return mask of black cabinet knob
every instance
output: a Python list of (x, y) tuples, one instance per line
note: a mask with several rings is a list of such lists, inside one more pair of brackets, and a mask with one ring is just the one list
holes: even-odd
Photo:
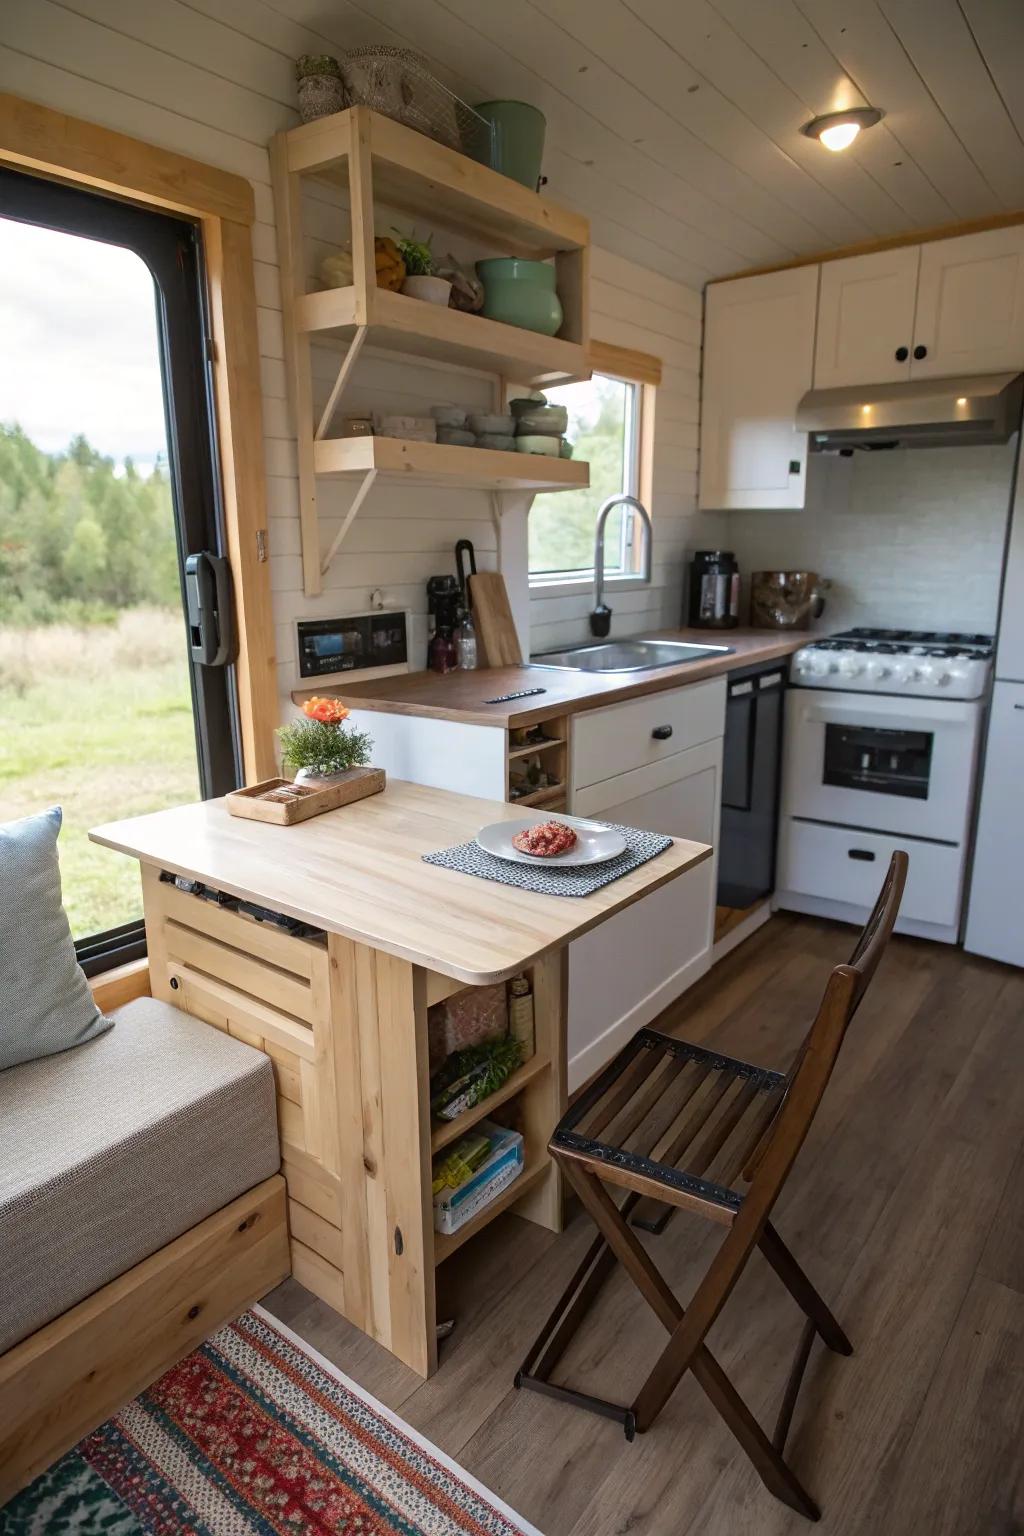
[(652, 738), (656, 740), (668, 740), (673, 734), (673, 729), (672, 725), (662, 725), (652, 729)]
[(927, 355), (927, 347), (923, 345), (918, 345), (914, 347), (913, 356), (915, 360), (923, 360)]
[(909, 348), (905, 346), (899, 346), (895, 352), (895, 360), (902, 363), (908, 359), (909, 355)]

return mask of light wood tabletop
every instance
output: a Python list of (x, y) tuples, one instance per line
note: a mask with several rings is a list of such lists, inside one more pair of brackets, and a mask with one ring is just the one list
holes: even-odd
[(583, 898), (547, 896), (426, 864), (421, 856), (470, 840), (483, 825), (523, 815), (516, 806), (393, 780), (383, 793), (293, 826), (274, 826), (230, 816), (223, 800), (200, 802), (101, 826), (89, 833), (92, 840), (155, 865), (470, 984), (485, 984), (514, 976), (541, 955), (558, 948), (710, 856), (708, 845), (679, 839), (661, 855), (591, 895)]

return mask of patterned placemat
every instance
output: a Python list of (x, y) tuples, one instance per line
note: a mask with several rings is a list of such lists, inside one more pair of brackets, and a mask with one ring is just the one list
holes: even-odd
[(586, 896), (622, 877), (657, 856), (672, 844), (672, 837), (627, 826), (601, 823), (621, 833), (626, 842), (626, 850), (615, 858), (600, 864), (575, 868), (549, 868), (503, 860), (485, 851), (473, 841), (423, 856), (424, 862), (512, 886), (548, 895), (579, 897)]

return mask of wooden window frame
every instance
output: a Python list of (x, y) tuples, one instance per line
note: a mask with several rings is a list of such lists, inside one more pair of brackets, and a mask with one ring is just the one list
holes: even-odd
[[(637, 430), (638, 470), (638, 497), (653, 518), (653, 462), (655, 431), (656, 392), (662, 378), (662, 361), (654, 355), (592, 339), (589, 348), (589, 360), (592, 372), (613, 377), (638, 388), (639, 416)], [(561, 573), (550, 580), (528, 573), (530, 597), (560, 595), (593, 583), (593, 572), (584, 571), (577, 574)], [(630, 548), (630, 563), (627, 569), (606, 574), (606, 587), (622, 589), (623, 585), (638, 584), (642, 566), (640, 540), (634, 540)]]
[(257, 318), (251, 228), (255, 216), (253, 190), (246, 179), (8, 93), (0, 93), (0, 164), (192, 219), (202, 227), (213, 345), (214, 409), (228, 556), (233, 575), (239, 648), (236, 670), (242, 757), (247, 784), (275, 774), (274, 731), (280, 721), (267, 540), (266, 493)]

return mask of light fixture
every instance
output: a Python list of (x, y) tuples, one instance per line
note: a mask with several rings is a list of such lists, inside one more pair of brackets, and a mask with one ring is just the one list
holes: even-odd
[(955, 404), (959, 407), (963, 407), (967, 405), (968, 402), (966, 397), (958, 397)]
[(806, 136), (817, 139), (831, 151), (838, 152), (848, 147), (862, 130), (878, 123), (884, 115), (880, 108), (866, 107), (833, 112), (816, 117), (802, 127), (801, 132)]

